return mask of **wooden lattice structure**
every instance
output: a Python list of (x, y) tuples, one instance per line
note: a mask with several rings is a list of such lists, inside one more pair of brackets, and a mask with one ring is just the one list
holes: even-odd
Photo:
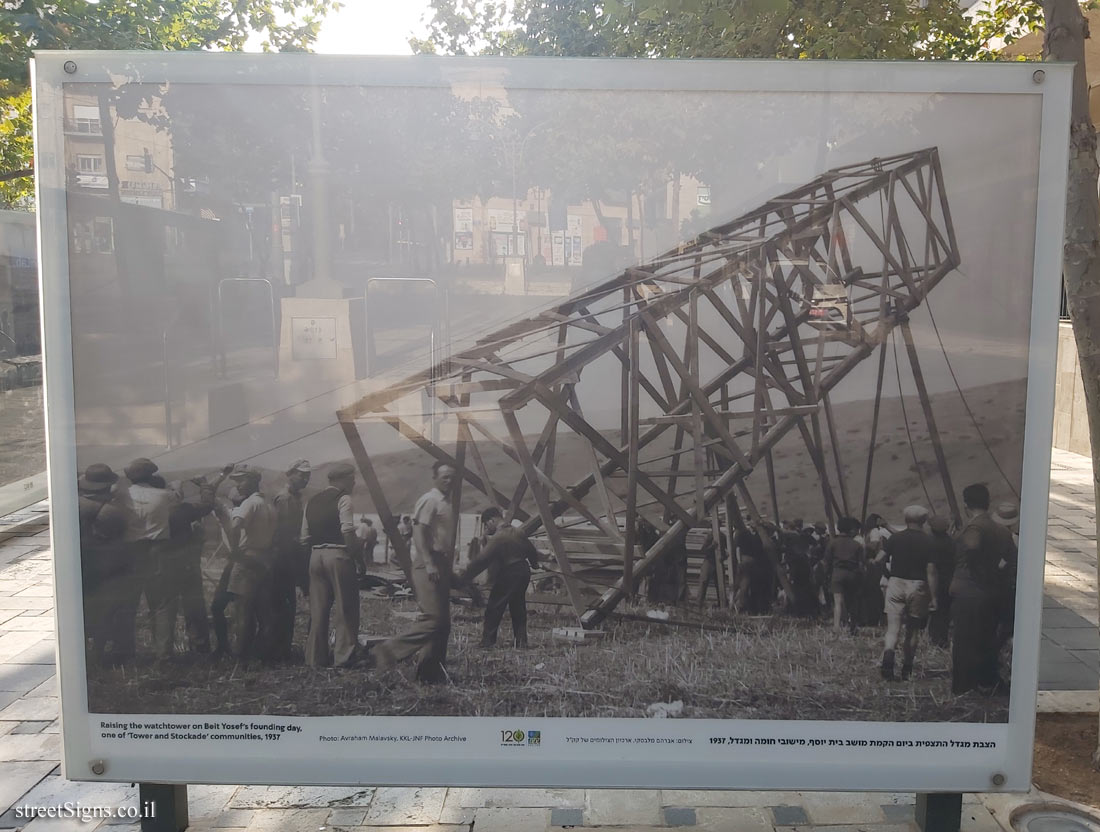
[[(936, 148), (836, 168), (650, 261), (484, 337), (404, 381), (371, 394), (338, 415), (347, 439), (391, 541), (404, 546), (374, 462), (359, 433), (363, 421), (382, 421), (392, 426), (432, 458), (456, 467), (456, 505), (467, 486), (520, 522), (528, 535), (544, 537), (583, 625), (597, 624), (694, 527), (718, 528), (740, 505), (759, 518), (746, 477), (763, 465), (776, 506), (771, 450), (788, 433), (800, 435), (819, 480), (827, 517), (859, 513), (841, 465), (829, 393), (881, 345), (875, 405), (876, 427), (887, 337), (901, 328), (951, 510), (957, 515), (954, 494), (906, 317), (960, 261)], [(591, 603), (584, 602), (570, 549), (577, 524), (583, 525), (584, 548), (616, 563), (616, 581)], [(560, 480), (562, 435), (569, 434), (573, 455), (579, 441), (587, 472), (569, 482)], [(657, 541), (639, 552), (635, 539), (638, 516), (644, 516), (659, 531)], [(433, 429), (401, 402), (419, 401), (430, 397)], [(484, 448), (509, 458), (509, 474), (490, 473)], [(862, 509), (865, 514), (874, 444), (872, 435)], [(445, 424), (450, 436), (432, 441)]]

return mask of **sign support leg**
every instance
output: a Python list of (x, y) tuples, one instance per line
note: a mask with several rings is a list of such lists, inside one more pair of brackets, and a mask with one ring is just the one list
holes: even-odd
[(189, 826), (187, 794), (187, 785), (173, 784), (139, 783), (139, 805), (141, 809), (141, 832), (181, 832)]
[(918, 793), (916, 797), (916, 804), (915, 811), (917, 828), (923, 832), (959, 832), (961, 825), (962, 803), (962, 793), (934, 793), (930, 794)]

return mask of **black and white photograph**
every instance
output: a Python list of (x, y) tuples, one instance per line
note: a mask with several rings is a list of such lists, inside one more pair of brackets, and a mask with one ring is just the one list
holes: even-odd
[(268, 83), (65, 83), (62, 107), (76, 478), (79, 507), (79, 555), (88, 711), (93, 714), (648, 718), (1005, 724), (1011, 699), (1018, 562), (1038, 556), (1019, 547), (1042, 106), (1041, 96), (900, 92), (733, 91), (706, 85), (620, 89), (544, 63), (428, 62), (415, 84), (385, 72), (372, 84)]

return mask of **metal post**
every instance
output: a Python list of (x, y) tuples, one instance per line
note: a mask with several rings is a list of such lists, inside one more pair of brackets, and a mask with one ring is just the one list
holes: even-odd
[(915, 811), (917, 828), (923, 832), (959, 832), (961, 827), (962, 803), (962, 793), (935, 793), (931, 794), (919, 793), (916, 796), (916, 804)]
[(187, 785), (171, 784), (139, 783), (139, 803), (141, 811), (140, 829), (144, 832), (181, 832), (189, 826), (187, 795)]

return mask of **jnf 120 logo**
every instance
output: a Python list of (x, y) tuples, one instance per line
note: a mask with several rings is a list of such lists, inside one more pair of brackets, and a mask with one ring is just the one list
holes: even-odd
[(509, 729), (501, 730), (501, 745), (510, 747), (537, 746), (541, 744), (541, 732), (537, 730)]

